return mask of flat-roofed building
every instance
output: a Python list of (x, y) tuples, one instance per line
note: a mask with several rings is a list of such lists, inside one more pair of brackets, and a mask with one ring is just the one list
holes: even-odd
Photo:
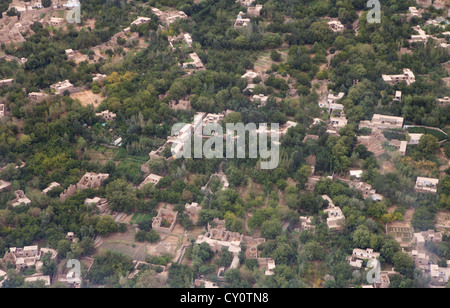
[(333, 127), (339, 129), (345, 127), (347, 125), (348, 121), (345, 117), (330, 117), (329, 124)]
[(327, 109), (329, 113), (331, 113), (336, 110), (340, 111), (344, 110), (344, 106), (342, 104), (338, 104), (337, 101), (343, 98), (345, 94), (344, 92), (341, 92), (336, 95), (332, 93), (329, 93), (327, 97), (323, 97), (319, 100), (318, 104), (320, 108), (325, 108)]
[(411, 17), (420, 17), (422, 16), (418, 9), (415, 7), (409, 7), (409, 13)]
[(251, 20), (247, 18), (243, 18), (244, 14), (245, 13), (241, 12), (239, 13), (234, 25), (234, 28), (238, 28), (237, 29), (245, 27), (251, 22)]
[(224, 114), (218, 114), (208, 113), (204, 118), (202, 121), (202, 126), (204, 127), (209, 124), (217, 124), (221, 122), (224, 118)]
[(11, 190), (11, 183), (3, 180), (0, 180), (0, 192), (9, 191)]
[(419, 34), (413, 34), (412, 33), (410, 41), (408, 39), (409, 43), (414, 43), (418, 42), (422, 43), (426, 43), (431, 36), (426, 34), (424, 30), (419, 26), (416, 26), (412, 28)]
[(24, 281), (27, 282), (31, 282), (44, 281), (46, 287), (51, 285), (51, 280), (49, 275), (37, 275), (35, 276), (25, 277)]
[(52, 182), (46, 189), (44, 189), (42, 193), (45, 195), (47, 195), (47, 193), (54, 189), (54, 188), (62, 186), (60, 184), (56, 182)]
[(192, 109), (192, 107), (190, 101), (187, 99), (183, 99), (179, 100), (173, 100), (169, 102), (169, 107), (174, 110), (188, 110)]
[[(2, 288), (4, 280), (8, 278), (7, 273), (5, 271), (1, 270), (0, 269), (0, 288)], [(2, 281), (1, 279), (2, 277), (3, 279)]]
[(315, 225), (312, 224), (312, 216), (308, 217), (304, 216), (300, 216), (300, 222), (301, 230), (313, 230), (315, 229)]
[(406, 155), (406, 151), (408, 142), (406, 141), (402, 141), (394, 139), (389, 142), (389, 145), (393, 146), (399, 152), (401, 156), (405, 156)]
[(253, 16), (257, 17), (260, 16), (260, 13), (263, 7), (263, 6), (259, 4), (254, 7), (248, 7), (247, 12), (247, 13), (249, 16)]
[(189, 56), (191, 58), (192, 62), (187, 62), (183, 63), (183, 68), (188, 68), (192, 66), (192, 67), (196, 69), (200, 69), (204, 68), (204, 66), (201, 60), (198, 55), (194, 52), (195, 53), (190, 53)]
[(353, 258), (364, 260), (365, 259), (372, 260), (377, 259), (380, 257), (380, 253), (372, 251), (374, 250), (369, 248), (368, 248), (364, 250), (364, 249), (355, 248), (352, 254)]
[(359, 259), (356, 259), (351, 256), (348, 257), (349, 264), (351, 267), (357, 269), (361, 269), (363, 266), (363, 260)]
[(380, 129), (391, 128), (403, 128), (403, 124), (404, 118), (402, 117), (391, 116), (378, 114), (374, 114), (371, 123), (371, 125), (376, 127)]
[(248, 70), (250, 71), (248, 71), (243, 75), (240, 77), (247, 80), (247, 82), (252, 82), (254, 78), (258, 77), (259, 75), (259, 74), (253, 71)]
[(3, 259), (4, 261), (9, 260), (16, 266), (16, 270), (19, 270), (31, 267), (36, 265), (37, 261), (39, 261), (41, 257), (41, 253), (37, 245), (33, 246), (26, 246), (22, 248), (11, 247), (8, 253), (6, 253)]
[(96, 206), (99, 211), (100, 214), (107, 212), (109, 208), (108, 199), (104, 198), (94, 197), (93, 199), (89, 198), (85, 199), (84, 204), (85, 204), (89, 206)]
[(338, 20), (337, 19), (333, 19), (329, 21), (328, 20), (328, 25), (333, 32), (341, 32), (345, 30), (345, 26)]
[(196, 287), (200, 287), (202, 286), (206, 289), (212, 289), (219, 288), (218, 284), (215, 282), (210, 281), (202, 279), (196, 279), (194, 283), (194, 284)]
[(173, 23), (179, 19), (186, 19), (189, 17), (182, 11), (171, 11), (167, 13), (169, 14), (168, 15), (165, 19), (165, 22), (168, 26), (169, 25)]
[(79, 7), (81, 5), (79, 0), (68, 0), (67, 3), (63, 4), (63, 7), (67, 9), (76, 8), (74, 7)]
[(160, 9), (151, 7), (153, 8), (151, 8), (153, 14), (154, 14), (159, 17), (160, 21), (164, 23), (167, 27), (168, 26), (173, 23), (179, 19), (187, 19), (188, 17), (183, 11), (169, 10), (165, 11), (161, 11)]
[(446, 97), (438, 99), (438, 102), (440, 107), (444, 107), (450, 105), (450, 97)]
[(260, 95), (255, 95), (251, 97), (251, 100), (254, 102), (258, 101), (260, 102), (260, 106), (265, 106), (269, 97), (270, 96), (267, 96), (263, 94), (258, 94)]
[(156, 8), (151, 8), (152, 13), (157, 16), (160, 17), (161, 17), (163, 13), (160, 9)]
[(56, 95), (63, 95), (65, 91), (68, 91), (69, 93), (74, 90), (74, 85), (69, 82), (71, 81), (67, 80), (64, 80), (66, 81), (59, 82), (50, 86), (51, 89), (54, 90)]
[(329, 93), (327, 97), (327, 100), (329, 104), (334, 103), (335, 103), (339, 100), (343, 98), (345, 94), (344, 92), (340, 92), (336, 95), (333, 93)]
[(331, 199), (326, 195), (322, 195), (323, 199), (328, 201), (329, 204), (327, 209), (323, 211), (328, 214), (327, 222), (328, 228), (329, 229), (338, 229), (336, 230), (342, 229), (344, 224), (345, 224), (345, 217), (340, 208), (336, 206), (335, 205)]
[(67, 233), (65, 238), (70, 241), (73, 242), (76, 240), (74, 232), (69, 232)]
[(95, 74), (93, 78), (93, 82), (101, 82), (107, 79), (107, 75), (103, 74)]
[(186, 203), (185, 206), (186, 212), (193, 215), (196, 215), (197, 213), (201, 208), (198, 203), (194, 202), (192, 203)]
[(154, 174), (149, 174), (144, 181), (139, 185), (139, 189), (140, 189), (145, 185), (150, 183), (156, 185), (160, 182), (159, 181), (164, 177)]
[(77, 184), (77, 189), (80, 190), (90, 188), (96, 189), (96, 188), (100, 187), (103, 182), (104, 181), (109, 178), (109, 174), (100, 174), (89, 172), (87, 172), (80, 180)]
[(290, 128), (293, 128), (297, 126), (298, 124), (297, 122), (291, 121), (287, 121), (286, 123), (281, 126), (280, 131), (280, 135), (279, 133), (280, 138), (283, 138), (288, 132)]
[(188, 47), (192, 47), (193, 41), (191, 35), (187, 33), (186, 32), (183, 36), (185, 41), (188, 46)]
[(447, 267), (440, 267), (436, 264), (430, 264), (429, 273), (431, 280), (431, 284), (437, 286), (444, 286), (448, 283), (450, 275), (450, 263), (448, 260), (447, 262)]
[(51, 17), (48, 23), (52, 26), (55, 27), (62, 25), (64, 23), (65, 19), (63, 18), (52, 17), (52, 19)]
[(412, 250), (410, 254), (410, 255), (413, 259), (417, 268), (419, 268), (423, 270), (428, 270), (430, 265), (430, 259), (428, 255), (426, 253), (417, 251), (418, 250)]
[(265, 272), (264, 272), (266, 276), (270, 276), (274, 274), (274, 269), (275, 271), (276, 265), (274, 259), (270, 258), (257, 258), (258, 266), (265, 269)]
[(377, 279), (377, 276), (373, 284), (374, 289), (375, 288), (380, 288), (384, 289), (385, 288), (389, 288), (390, 284), (390, 281), (389, 274), (385, 272), (381, 272), (379, 277)]
[(65, 53), (70, 61), (72, 59), (75, 57), (75, 52), (71, 49), (67, 49), (66, 48)]
[(393, 75), (388, 75), (382, 74), (382, 77), (385, 82), (392, 85), (405, 81), (407, 85), (409, 85), (415, 82), (415, 76), (411, 70), (406, 68), (403, 69), (403, 74)]
[(207, 233), (198, 236), (196, 243), (199, 244), (205, 242), (209, 245), (211, 250), (215, 253), (222, 251), (222, 247), (227, 247), (229, 252), (231, 252), (234, 256), (238, 256), (239, 252), (241, 252), (241, 243), (244, 243), (247, 249), (246, 248), (245, 254), (248, 259), (258, 259), (258, 246), (266, 241), (264, 238), (259, 238), (248, 236), (235, 232), (227, 231), (225, 227), (225, 220), (221, 220), (217, 219), (212, 220), (216, 227), (212, 227), (211, 224), (208, 224), (207, 229)]
[(369, 184), (364, 182), (358, 181), (347, 181), (351, 188), (352, 188), (362, 193), (364, 199), (368, 199), (369, 198), (375, 201), (379, 201), (383, 199), (383, 195), (377, 194), (375, 189)]
[(12, 79), (3, 79), (5, 80), (0, 80), (0, 87), (10, 86), (12, 85), (14, 80)]
[(138, 25), (149, 23), (151, 20), (151, 18), (145, 17), (138, 17), (136, 20), (131, 23), (131, 26), (135, 25), (136, 26), (140, 26)]
[(423, 251), (425, 247), (425, 244), (429, 243), (433, 243), (437, 245), (442, 242), (442, 233), (440, 232), (435, 232), (434, 230), (430, 229), (431, 230), (414, 233), (413, 237), (414, 243), (418, 251)]
[(49, 96), (48, 94), (40, 92), (32, 92), (28, 94), (28, 99), (35, 102), (41, 102), (48, 98)]
[(417, 145), (420, 141), (421, 137), (425, 134), (419, 133), (410, 133), (408, 134), (409, 138), (408, 143), (410, 145)]
[(254, 0), (238, 0), (235, 2), (241, 2), (239, 3), (243, 6), (249, 7), (256, 1)]
[(415, 191), (419, 192), (432, 193), (436, 194), (437, 192), (437, 187), (440, 179), (421, 177), (417, 177), (415, 187), (414, 186)]
[(102, 117), (105, 121), (110, 121), (115, 119), (117, 115), (115, 113), (111, 112), (109, 110), (105, 110), (99, 113), (97, 113), (94, 115)]
[(349, 171), (350, 177), (350, 178), (354, 178), (355, 179), (360, 180), (363, 173), (363, 170), (351, 170)]
[(27, 206), (31, 204), (31, 200), (26, 197), (25, 193), (21, 190), (17, 190), (16, 192), (15, 190), (15, 197), (16, 197), (12, 202), (12, 206), (15, 207), (19, 206), (19, 205), (23, 204)]

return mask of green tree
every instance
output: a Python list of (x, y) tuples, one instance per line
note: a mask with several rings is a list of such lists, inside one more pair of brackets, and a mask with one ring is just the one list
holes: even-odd
[(219, 266), (228, 267), (231, 265), (233, 259), (233, 255), (230, 251), (229, 253), (228, 247), (223, 247), (220, 255)]
[(135, 240), (138, 242), (143, 242), (147, 240), (147, 233), (144, 231), (138, 231), (135, 235)]
[(307, 243), (304, 247), (305, 255), (306, 256), (308, 260), (312, 261), (313, 260), (323, 260), (325, 257), (325, 251), (323, 247), (316, 241), (312, 241)]
[(428, 134), (424, 134), (420, 139), (419, 143), (418, 143), (417, 147), (421, 154), (425, 157), (429, 157), (435, 153), (438, 148), (439, 150), (439, 141), (435, 136)]
[(391, 263), (393, 263), (394, 255), (398, 252), (400, 251), (400, 246), (396, 240), (392, 239), (387, 239), (383, 245), (380, 251), (381, 256), (388, 262)]
[(282, 226), (280, 221), (276, 220), (270, 220), (264, 222), (261, 227), (261, 235), (265, 238), (270, 239), (274, 239), (282, 233)]
[(273, 50), (272, 49), (271, 54), (270, 56), (272, 60), (276, 62), (280, 62), (281, 60), (281, 54), (275, 50)]
[(118, 179), (106, 185), (106, 195), (109, 201), (109, 205), (110, 209), (114, 211), (125, 212), (129, 212), (133, 210), (137, 202), (136, 193), (132, 186), (122, 179)]
[(139, 274), (139, 276), (135, 286), (137, 288), (159, 288), (163, 286), (164, 284), (164, 280), (153, 270), (146, 270)]
[(225, 272), (225, 280), (229, 285), (230, 288), (249, 288), (250, 286), (249, 282), (248, 282), (243, 279), (242, 278), (240, 273), (238, 269), (230, 269)]
[(171, 86), (169, 91), (173, 99), (178, 100), (186, 96), (187, 92), (187, 89), (185, 85), (180, 81), (175, 81)]
[(193, 277), (193, 273), (190, 267), (186, 265), (181, 265), (176, 263), (172, 263), (172, 264), (169, 268), (168, 273), (169, 271), (169, 277), (167, 283), (173, 288), (184, 288), (189, 287), (192, 282)]
[(396, 271), (405, 276), (411, 278), (413, 278), (414, 274), (415, 264), (413, 259), (407, 254), (402, 252), (398, 252), (394, 254), (393, 260), (393, 264), (396, 270)]
[(150, 230), (148, 234), (147, 235), (147, 239), (150, 243), (154, 243), (160, 240), (160, 235), (154, 230)]
[(117, 224), (111, 216), (107, 215), (105, 215), (100, 218), (96, 226), (97, 233), (103, 236), (105, 236), (118, 231), (118, 227)]
[(354, 243), (356, 247), (363, 249), (365, 249), (369, 247), (372, 233), (369, 230), (367, 226), (363, 225), (359, 226), (358, 226), (352, 237)]
[(70, 252), (71, 246), (70, 242), (68, 240), (64, 239), (62, 240), (60, 240), (57, 245), (58, 257), (61, 258), (66, 258), (68, 252)]
[(52, 4), (52, 0), (42, 0), (42, 6), (45, 8), (47, 8), (51, 6)]

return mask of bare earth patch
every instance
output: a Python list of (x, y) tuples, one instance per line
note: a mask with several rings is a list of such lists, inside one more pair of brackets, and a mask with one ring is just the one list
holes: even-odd
[(386, 160), (382, 162), (381, 172), (379, 173), (383, 174), (387, 174), (392, 172), (395, 171), (395, 166), (393, 162), (391, 161)]
[(254, 67), (254, 71), (258, 73), (261, 72), (265, 72), (270, 69), (271, 69), (273, 63), (274, 64), (279, 64), (287, 61), (287, 55), (285, 51), (280, 52), (280, 50), (276, 50), (281, 54), (281, 61), (279, 62), (274, 62), (271, 58), (270, 56), (271, 50), (266, 50), (260, 54), (257, 61), (255, 62)]
[(416, 209), (413, 208), (406, 210), (406, 212), (404, 216), (404, 220), (409, 221), (411, 221), (413, 217), (415, 210)]
[(117, 152), (110, 150), (109, 152), (108, 150), (101, 152), (90, 149), (89, 152), (90, 157), (90, 161), (95, 162), (97, 162), (103, 165), (107, 163), (108, 161), (113, 160), (116, 153)]
[(82, 106), (84, 106), (93, 105), (95, 110), (105, 98), (100, 94), (95, 94), (90, 90), (80, 92), (71, 94), (70, 97), (73, 99), (78, 99), (80, 102)]
[(116, 233), (107, 237), (103, 238), (103, 243), (99, 248), (99, 252), (107, 250), (116, 251), (129, 256), (133, 258), (133, 260), (144, 261), (147, 255), (147, 243), (139, 243), (135, 241), (135, 228), (131, 226), (128, 226), (128, 231), (125, 233)]
[(450, 212), (448, 211), (439, 211), (436, 216), (437, 217), (436, 226), (437, 231), (445, 233), (448, 233), (450, 229)]

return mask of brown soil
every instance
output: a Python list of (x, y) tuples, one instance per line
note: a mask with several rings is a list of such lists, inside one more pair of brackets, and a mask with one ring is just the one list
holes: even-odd
[(80, 92), (71, 94), (70, 97), (73, 99), (78, 99), (80, 102), (82, 106), (93, 105), (95, 110), (105, 98), (99, 94), (95, 94), (90, 90)]

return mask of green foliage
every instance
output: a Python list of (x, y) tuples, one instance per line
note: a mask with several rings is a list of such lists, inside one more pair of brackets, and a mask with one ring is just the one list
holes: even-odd
[[(412, 224), (416, 231), (434, 228), (437, 207), (450, 209), (449, 177), (441, 177), (438, 196), (413, 194), (414, 179), (423, 172), (394, 157), (393, 165), (397, 170), (386, 172), (385, 155), (378, 159), (357, 141), (357, 136), (370, 136), (370, 129), (357, 129), (359, 121), (370, 120), (374, 113), (403, 116), (407, 125), (421, 125), (445, 129), (448, 125), (448, 107), (439, 107), (435, 100), (447, 93), (441, 78), (448, 77), (440, 65), (450, 60), (448, 53), (431, 42), (417, 45), (402, 45), (411, 35), (411, 26), (421, 21), (404, 21), (399, 15), (407, 11), (411, 1), (385, 1), (381, 25), (367, 23), (364, 13), (360, 19), (358, 37), (350, 30), (339, 33), (332, 32), (323, 18), (337, 18), (349, 29), (366, 5), (364, 1), (266, 1), (259, 17), (253, 18), (246, 29), (233, 29), (231, 21), (242, 8), (233, 1), (152, 1), (148, 3), (84, 0), (82, 6), (83, 20), (95, 19), (95, 28), (69, 25), (63, 29), (46, 28), (39, 22), (33, 23), (24, 43), (1, 47), (4, 54), (28, 59), (24, 65), (0, 59), (0, 78), (14, 78), (13, 86), (0, 89), (7, 113), (0, 123), (1, 178), (12, 183), (13, 190), (23, 189), (32, 200), (32, 207), (7, 207), (15, 196), (7, 192), (0, 194), (0, 258), (9, 247), (21, 247), (43, 242), (58, 250), (59, 258), (76, 257), (94, 254), (93, 237), (128, 231), (125, 224), (117, 225), (109, 215), (98, 216), (95, 208), (84, 206), (84, 199), (98, 196), (108, 198), (110, 210), (127, 213), (138, 210), (132, 220), (140, 227), (136, 241), (158, 242), (161, 238), (151, 227), (151, 219), (159, 202), (178, 205), (178, 222), (188, 231), (194, 226), (182, 206), (187, 202), (201, 202), (198, 225), (203, 227), (215, 218), (224, 219), (229, 231), (263, 236), (268, 240), (259, 247), (262, 256), (274, 258), (277, 266), (272, 277), (262, 277), (256, 261), (239, 254), (242, 269), (228, 270), (225, 275), (226, 287), (288, 287), (315, 286), (328, 273), (335, 278), (324, 283), (325, 287), (352, 287), (361, 285), (345, 259), (353, 248), (372, 248), (381, 253), (382, 260), (400, 270), (405, 277), (391, 277), (392, 287), (417, 287), (426, 285), (426, 279), (414, 271), (411, 260), (402, 255), (398, 243), (384, 234), (383, 223), (402, 218), (400, 210), (388, 214), (388, 207), (415, 208)], [(151, 172), (164, 176), (158, 185), (134, 189), (143, 179), (142, 165), (148, 161), (148, 153), (162, 146), (175, 122), (190, 123), (197, 111), (218, 113), (231, 110), (222, 123), (285, 123), (288, 119), (297, 123), (281, 140), (280, 165), (274, 170), (261, 170), (258, 159), (186, 159), (171, 161), (152, 159), (147, 165)], [(153, 270), (145, 270), (134, 280), (124, 281), (133, 268), (129, 257), (108, 253), (97, 257), (88, 277), (93, 286), (102, 285), (107, 287), (162, 286)], [(192, 268), (174, 263), (169, 269), (169, 287), (190, 287), (197, 275), (214, 277), (217, 265), (229, 266), (233, 256), (226, 250), (215, 258), (207, 243), (187, 249), (186, 258), (192, 261)], [(317, 105), (319, 89), (315, 79), (325, 80), (330, 91), (346, 93), (342, 102), (349, 124), (336, 135), (328, 134), (326, 123), (310, 126), (314, 118), (329, 119)], [(53, 96), (42, 102), (32, 104), (27, 98), (28, 92), (49, 91), (49, 85), (67, 79), (78, 87), (91, 87), (92, 92), (106, 97), (96, 111), (70, 98), (67, 90), (63, 97)], [(311, 172), (310, 162), (314, 156), (316, 175), (344, 175), (351, 169), (364, 169), (363, 179), (386, 198), (381, 202), (373, 202), (341, 181), (320, 180), (312, 193), (304, 191)], [(407, 131), (425, 134), (418, 146), (409, 146), (407, 155), (417, 161), (423, 158), (441, 164), (435, 155), (446, 135), (434, 129), (412, 126)], [(142, 48), (124, 38), (118, 38), (118, 48), (110, 47), (99, 60), (92, 47), (101, 45), (130, 24), (137, 16), (152, 17), (151, 23), (130, 27), (149, 46)], [(266, 105), (259, 107), (248, 99), (247, 82), (240, 77), (248, 70), (258, 70), (262, 53), (276, 63), (267, 69), (268, 78), (257, 77), (251, 82), (258, 84), (253, 93), (271, 95)], [(79, 191), (63, 203), (58, 200), (64, 188), (76, 183), (86, 171), (110, 173), (104, 187)], [(327, 194), (346, 216), (346, 228), (339, 234), (328, 232), (325, 222), (323, 194)], [(170, 7), (185, 11), (189, 20), (179, 20), (166, 29), (158, 30), (160, 22), (149, 6)], [(381, 80), (381, 74), (399, 73), (403, 67), (411, 68), (417, 77), (416, 83), (390, 86)], [(207, 68), (188, 75), (179, 67), (194, 50)], [(210, 181), (211, 192), (200, 191), (212, 174), (218, 172), (221, 162), (231, 187), (222, 192), (219, 180)], [(190, 32), (195, 42), (191, 48), (178, 43), (172, 51), (166, 37)], [(38, 287), (39, 283), (24, 284), (23, 274), (9, 273), (4, 287)], [(316, 231), (295, 233), (299, 216), (312, 216)], [(175, 111), (168, 107), (171, 100), (187, 99), (192, 103), (193, 111)], [(448, 242), (427, 247), (443, 260), (449, 259)], [(65, 50), (70, 48), (79, 51), (92, 61), (68, 61)], [(118, 114), (117, 119), (106, 124), (94, 112), (107, 109)], [(44, 256), (44, 273), (55, 274), (55, 262)], [(63, 185), (44, 196), (39, 192), (55, 180)], [(406, 139), (403, 131), (384, 131), (388, 139)], [(152, 264), (168, 265), (171, 257), (148, 257)], [(81, 240), (72, 244), (64, 238), (67, 231), (74, 231)], [(108, 74), (106, 82), (92, 83), (92, 77), (96, 73)], [(119, 136), (124, 139), (119, 150), (106, 147)], [(442, 13), (432, 9), (424, 13), (425, 21)], [(402, 102), (392, 102), (392, 95), (398, 90), (403, 92)], [(408, 46), (414, 53), (399, 55), (398, 48)], [(306, 134), (316, 134), (319, 139), (302, 143)], [(8, 10), (10, 0), (0, 3), (0, 13)], [(164, 158), (171, 157), (170, 146), (161, 153)], [(445, 29), (425, 29), (435, 36)], [(297, 90), (298, 96), (289, 99), (290, 89)], [(52, 0), (43, 0), (44, 7), (52, 6)], [(15, 10), (9, 10), (8, 16), (21, 15)], [(448, 141), (444, 148), (446, 155), (450, 156)]]
[(429, 157), (439, 149), (439, 145), (438, 140), (436, 137), (431, 135), (426, 134), (421, 137), (418, 145), (418, 149), (424, 157)]
[(409, 278), (413, 278), (415, 265), (414, 260), (407, 254), (402, 252), (398, 252), (394, 254), (393, 259), (393, 264), (395, 268), (400, 274), (404, 275)]
[(416, 211), (415, 210), (411, 223), (413, 227), (422, 231), (432, 229), (434, 228), (434, 221), (436, 213), (436, 207), (434, 206), (424, 206), (417, 208)]
[(224, 247), (221, 252), (220, 255), (219, 266), (227, 268), (228, 267), (231, 265), (233, 258), (233, 254), (227, 250), (229, 249)]
[(105, 215), (100, 218), (96, 226), (96, 230), (100, 235), (105, 236), (118, 231), (118, 226), (117, 224), (111, 216), (107, 215)]
[(168, 284), (173, 288), (185, 288), (189, 287), (192, 282), (193, 284), (192, 277), (192, 271), (190, 267), (186, 265), (180, 265), (176, 263), (172, 263), (172, 264), (169, 268), (169, 275)]
[(52, 4), (52, 0), (42, 0), (42, 6), (45, 8), (47, 8), (51, 6)]
[(313, 260), (323, 260), (325, 257), (325, 251), (319, 242), (313, 241), (307, 243), (304, 247), (304, 252), (307, 259), (308, 260), (312, 261)]
[(280, 221), (274, 220), (269, 220), (271, 221), (266, 221), (262, 223), (261, 229), (261, 233), (264, 238), (270, 239), (274, 239), (282, 233), (282, 226)]
[(133, 262), (132, 258), (128, 256), (123, 255), (119, 253), (110, 251), (106, 251), (103, 255), (97, 256), (94, 259), (94, 263), (91, 269), (88, 273), (87, 279), (89, 279), (92, 284), (97, 285), (107, 285), (110, 287), (118, 286), (120, 276), (125, 277), (134, 269)]
[(106, 195), (109, 201), (109, 206), (111, 210), (122, 212), (129, 212), (134, 209), (137, 202), (137, 199), (135, 191), (132, 186), (125, 181), (126, 180), (118, 179), (106, 185)]

